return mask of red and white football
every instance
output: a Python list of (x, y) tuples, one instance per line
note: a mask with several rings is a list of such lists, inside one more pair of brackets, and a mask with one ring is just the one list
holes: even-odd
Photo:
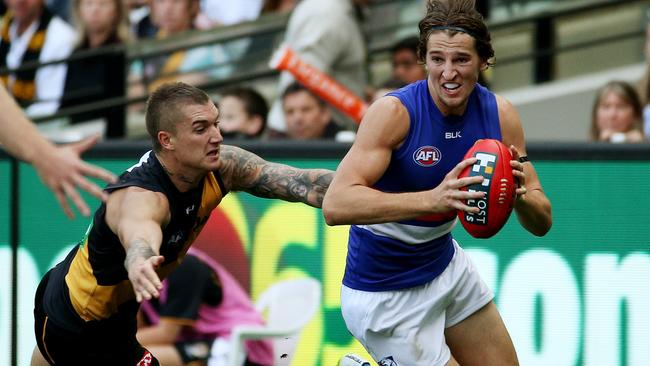
[(467, 152), (464, 159), (475, 157), (479, 160), (474, 164), (464, 169), (459, 176), (459, 178), (479, 175), (485, 177), (482, 183), (460, 188), (463, 190), (487, 192), (485, 198), (467, 200), (467, 205), (481, 209), (478, 213), (470, 213), (459, 210), (458, 216), (465, 230), (475, 238), (488, 238), (496, 234), (507, 221), (512, 211), (514, 201), (516, 194), (516, 184), (510, 164), (512, 157), (510, 150), (500, 141), (492, 139), (482, 139), (477, 141)]

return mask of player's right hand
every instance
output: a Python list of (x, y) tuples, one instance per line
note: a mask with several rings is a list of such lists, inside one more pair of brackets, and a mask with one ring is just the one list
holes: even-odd
[(160, 295), (160, 291), (162, 288), (162, 283), (155, 270), (164, 262), (164, 256), (152, 256), (146, 259), (142, 258), (135, 260), (127, 270), (129, 279), (132, 285), (137, 301), (140, 302), (154, 298), (158, 298)]
[(453, 210), (460, 210), (468, 212), (478, 212), (478, 207), (471, 207), (466, 204), (467, 199), (480, 199), (484, 197), (485, 192), (471, 191), (466, 191), (460, 190), (460, 188), (476, 184), (480, 184), (484, 178), (480, 176), (457, 178), (464, 169), (476, 163), (477, 158), (469, 158), (460, 162), (446, 175), (444, 179), (433, 191), (435, 212), (439, 213), (446, 212)]

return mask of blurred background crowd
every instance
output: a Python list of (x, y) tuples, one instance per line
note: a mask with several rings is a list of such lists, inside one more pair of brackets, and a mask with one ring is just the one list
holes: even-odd
[[(176, 80), (197, 85), (210, 93), (221, 112), (221, 129), (227, 139), (298, 140), (326, 139), (351, 141), (358, 123), (293, 78), (290, 73), (270, 69), (269, 60), (282, 43), (290, 46), (302, 60), (322, 71), (369, 104), (386, 93), (427, 76), (416, 55), (417, 23), (424, 11), (425, 0), (5, 0), (0, 6), (0, 76), (3, 84), (44, 134), (57, 143), (74, 141), (98, 132), (108, 139), (145, 139), (143, 106), (148, 93), (164, 82)], [(477, 8), (490, 23), (496, 54), (495, 67), (483, 74), (480, 81), (510, 100), (520, 109), (529, 140), (585, 140), (634, 143), (647, 141), (650, 136), (650, 9), (644, 1), (621, 1), (477, 0)]]

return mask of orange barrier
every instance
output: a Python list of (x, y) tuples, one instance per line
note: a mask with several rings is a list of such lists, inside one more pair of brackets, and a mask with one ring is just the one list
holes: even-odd
[(298, 81), (315, 94), (357, 122), (359, 124), (368, 106), (363, 100), (341, 84), (319, 69), (303, 61), (290, 47), (283, 45), (273, 56), (270, 61), (269, 66), (274, 69), (290, 72), (294, 77)]

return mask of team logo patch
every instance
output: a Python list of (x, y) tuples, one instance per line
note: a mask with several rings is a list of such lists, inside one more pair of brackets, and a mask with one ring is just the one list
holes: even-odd
[(425, 167), (431, 167), (435, 165), (440, 161), (441, 157), (441, 153), (439, 149), (433, 146), (422, 146), (415, 151), (413, 155), (413, 160), (419, 165)]

